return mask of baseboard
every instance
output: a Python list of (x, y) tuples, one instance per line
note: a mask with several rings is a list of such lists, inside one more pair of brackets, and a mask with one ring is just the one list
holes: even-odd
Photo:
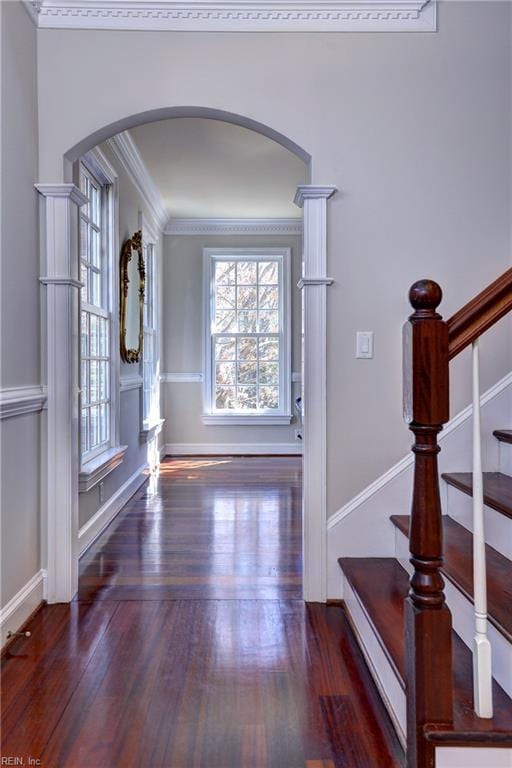
[(22, 588), (0, 611), (0, 628), (1, 646), (3, 647), (6, 642), (6, 636), (8, 631), (18, 631), (45, 598), (46, 575), (46, 571), (41, 568)]
[(114, 518), (121, 510), (127, 502), (141, 486), (148, 476), (143, 473), (147, 468), (147, 464), (143, 464), (128, 479), (86, 523), (79, 530), (78, 536), (79, 548), (79, 556), (82, 556)]
[(292, 455), (302, 455), (302, 445), (293, 443), (241, 443), (237, 444), (225, 443), (202, 444), (200, 443), (168, 443), (163, 446), (163, 455), (173, 456), (182, 455)]

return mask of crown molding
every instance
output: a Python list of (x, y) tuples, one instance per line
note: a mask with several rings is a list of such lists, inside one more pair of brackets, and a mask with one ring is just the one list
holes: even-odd
[(165, 235), (229, 235), (233, 234), (254, 235), (302, 235), (302, 218), (297, 218), (170, 218), (164, 231)]
[(170, 213), (133, 139), (128, 131), (124, 131), (107, 140), (108, 144), (130, 177), (146, 204), (159, 230), (163, 231), (170, 217)]
[(263, 32), (267, 31), (302, 32), (323, 32), (436, 31), (436, 0), (237, 0), (165, 0), (158, 2), (151, 0), (33, 0), (25, 3), (29, 13), (40, 28), (124, 30), (149, 30)]

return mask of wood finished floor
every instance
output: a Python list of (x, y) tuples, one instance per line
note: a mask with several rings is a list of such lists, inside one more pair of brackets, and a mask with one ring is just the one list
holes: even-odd
[(2, 660), (2, 756), (39, 759), (41, 768), (394, 768), (402, 765), (403, 755), (341, 607), (304, 603), (301, 599), (300, 460), (292, 458), (223, 459), (179, 459), (165, 462), (155, 494), (144, 486), (82, 562), (79, 597), (70, 605), (45, 606), (31, 621), (32, 638), (15, 641)]

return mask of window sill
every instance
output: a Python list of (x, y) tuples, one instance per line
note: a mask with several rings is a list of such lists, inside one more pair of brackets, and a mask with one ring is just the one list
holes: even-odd
[(152, 423), (144, 422), (139, 434), (141, 442), (145, 443), (149, 442), (157, 435), (161, 432), (165, 419), (159, 419)]
[(289, 425), (293, 417), (289, 414), (257, 414), (253, 415), (237, 414), (204, 414), (202, 417), (203, 424), (208, 425), (251, 425), (255, 426), (270, 425)]
[(101, 481), (118, 466), (124, 461), (124, 454), (129, 446), (121, 445), (107, 450), (103, 452), (98, 456), (83, 464), (79, 476), (79, 493), (83, 493), (90, 490)]

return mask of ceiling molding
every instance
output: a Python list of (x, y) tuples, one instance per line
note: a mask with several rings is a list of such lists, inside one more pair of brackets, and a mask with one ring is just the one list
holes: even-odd
[(262, 235), (266, 236), (279, 235), (302, 235), (302, 218), (170, 218), (163, 234), (170, 235)]
[(141, 195), (159, 230), (163, 231), (170, 217), (170, 212), (165, 203), (133, 139), (128, 131), (124, 131), (107, 140), (108, 144), (130, 177), (135, 186)]
[(297, 32), (343, 32), (436, 31), (436, 0), (237, 0), (162, 0), (158, 2), (151, 0), (33, 0), (25, 3), (30, 14), (40, 28), (121, 30), (140, 30), (264, 32), (272, 31)]

